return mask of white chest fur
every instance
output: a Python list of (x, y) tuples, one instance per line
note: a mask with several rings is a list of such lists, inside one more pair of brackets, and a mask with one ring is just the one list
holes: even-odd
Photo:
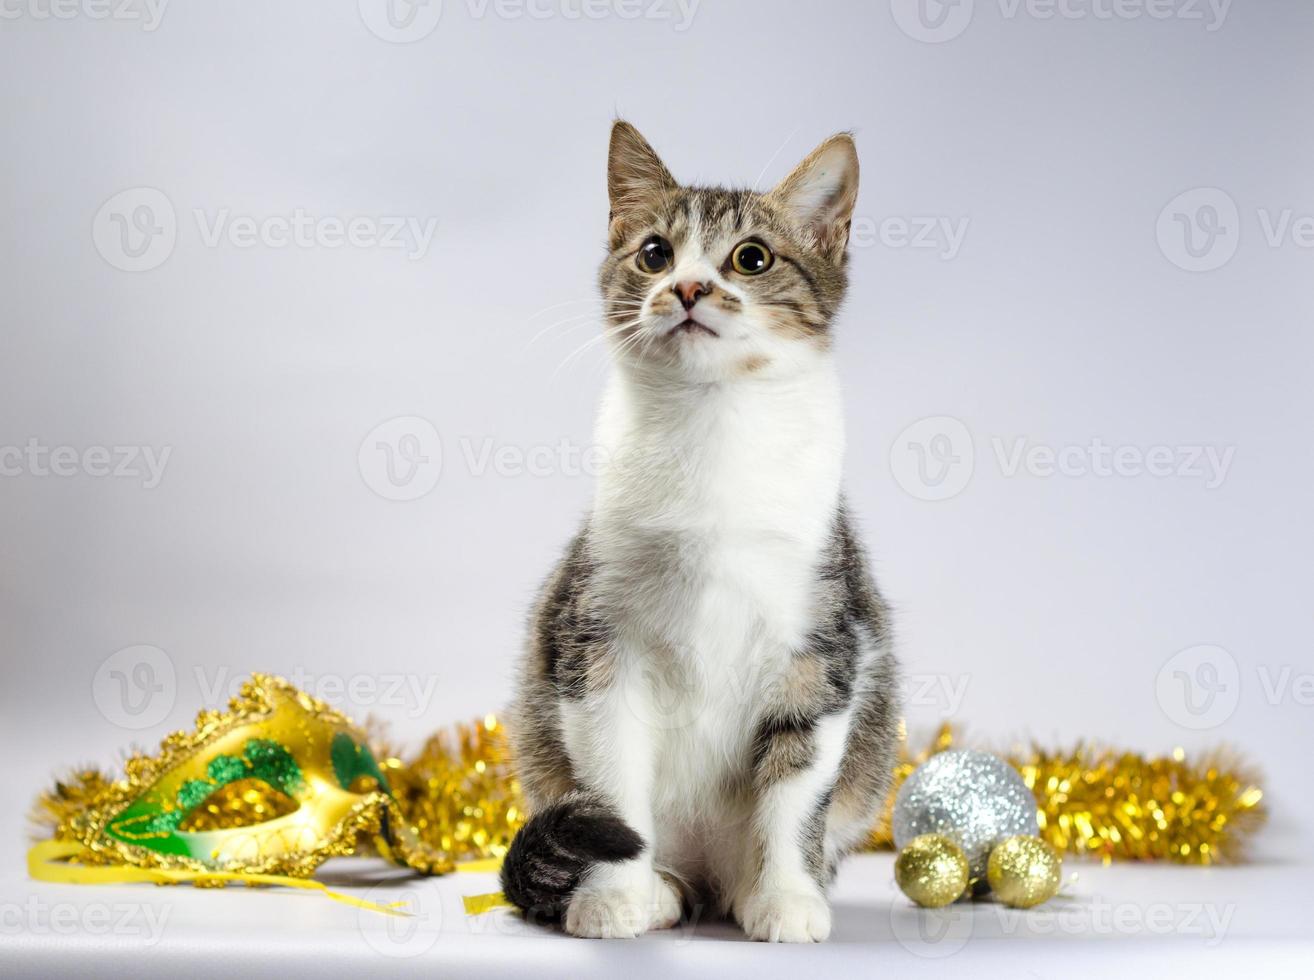
[(729, 386), (656, 391), (621, 375), (613, 379), (603, 404), (597, 434), (604, 461), (591, 528), (601, 589), (625, 651), (645, 678), (630, 706), (653, 734), (657, 808), (670, 811), (702, 797), (744, 759), (762, 705), (761, 690), (778, 679), (788, 657), (812, 626), (814, 573), (819, 555), (828, 542), (838, 501), (843, 451), (843, 429), (837, 380), (829, 366), (787, 381), (742, 382)]

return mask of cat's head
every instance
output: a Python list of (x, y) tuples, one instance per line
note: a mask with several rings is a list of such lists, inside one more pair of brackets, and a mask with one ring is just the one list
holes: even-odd
[(620, 120), (612, 128), (608, 166), (610, 208), (609, 253), (599, 273), (608, 330), (617, 359), (659, 376), (699, 383), (750, 377), (780, 377), (805, 369), (827, 355), (832, 320), (844, 296), (849, 228), (858, 188), (858, 160), (851, 136), (839, 133), (823, 143), (769, 193), (679, 185), (636, 128)]

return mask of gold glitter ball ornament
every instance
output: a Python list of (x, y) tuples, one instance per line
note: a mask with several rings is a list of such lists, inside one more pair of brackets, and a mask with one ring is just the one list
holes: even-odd
[(939, 834), (924, 834), (909, 841), (899, 854), (895, 863), (895, 878), (899, 887), (907, 897), (920, 906), (928, 908), (940, 908), (955, 901), (965, 893), (969, 880), (969, 865), (961, 848), (946, 836)]
[[(1245, 861), (1246, 847), (1266, 820), (1266, 802), (1257, 771), (1230, 750), (1217, 749), (1189, 757), (1180, 747), (1168, 755), (1150, 755), (1083, 740), (1073, 747), (1019, 747), (1006, 756), (1035, 796), (1039, 810), (1039, 834), (1063, 854), (1094, 857), (1103, 861), (1159, 861), (1195, 865)], [(912, 747), (901, 725), (901, 743), (894, 787), (868, 845), (871, 850), (897, 850), (894, 808), (898, 788), (928, 759), (962, 744), (962, 733), (946, 723), (927, 744)], [(936, 829), (919, 827), (910, 836)]]
[(989, 858), (987, 870), (989, 885), (999, 900), (1012, 907), (1026, 909), (1041, 904), (1054, 896), (1058, 892), (1061, 881), (1061, 859), (1057, 851), (1048, 843), (1039, 837), (1019, 835), (1008, 838), (993, 849)]

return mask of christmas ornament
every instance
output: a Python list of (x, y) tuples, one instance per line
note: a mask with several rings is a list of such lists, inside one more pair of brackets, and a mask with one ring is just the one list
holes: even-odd
[(1017, 771), (1000, 758), (985, 752), (957, 749), (935, 755), (909, 776), (896, 797), (893, 817), (894, 841), (900, 849), (920, 834), (943, 834), (955, 842), (962, 850), (968, 862), (973, 890), (978, 894), (987, 890), (986, 867), (991, 848), (1014, 834), (1038, 834), (1037, 808), (1034, 796)]
[(987, 876), (990, 887), (1001, 902), (1016, 908), (1027, 909), (1046, 901), (1056, 895), (1061, 883), (1061, 860), (1056, 850), (1042, 838), (1018, 835), (1007, 839), (993, 849), (988, 860)]
[[(1070, 750), (1035, 747), (1012, 752), (1006, 757), (1031, 789), (1039, 806), (1040, 835), (1062, 853), (1096, 856), (1104, 860), (1162, 860), (1176, 863), (1206, 865), (1243, 858), (1246, 841), (1266, 822), (1266, 811), (1256, 775), (1235, 756), (1218, 750), (1191, 761), (1179, 747), (1168, 756), (1154, 756), (1082, 744)], [(920, 752), (909, 749), (905, 735), (895, 773), (895, 784), (869, 843), (872, 849), (893, 849), (893, 806), (901, 783), (926, 760), (955, 746), (957, 739), (953, 728), (946, 723)]]
[(967, 860), (962, 851), (952, 840), (942, 834), (925, 834), (912, 839), (900, 852), (895, 863), (895, 876), (897, 884), (907, 897), (920, 906), (930, 908), (939, 908), (954, 902), (965, 893), (969, 880), (969, 868)]

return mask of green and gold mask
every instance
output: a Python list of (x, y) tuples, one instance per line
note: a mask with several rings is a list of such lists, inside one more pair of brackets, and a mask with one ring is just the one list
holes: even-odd
[(56, 830), (56, 840), (81, 846), (62, 855), (84, 863), (226, 875), (307, 877), (327, 858), (356, 853), (361, 840), (372, 841), (380, 852), (396, 862), (428, 874), (451, 871), (452, 859), (425, 845), (402, 816), (388, 780), (359, 730), (343, 715), (278, 678), (256, 674), (226, 712), (206, 711), (199, 714), (195, 731), (174, 733), (165, 740), (158, 756), (130, 759), (124, 780), (109, 783)]

